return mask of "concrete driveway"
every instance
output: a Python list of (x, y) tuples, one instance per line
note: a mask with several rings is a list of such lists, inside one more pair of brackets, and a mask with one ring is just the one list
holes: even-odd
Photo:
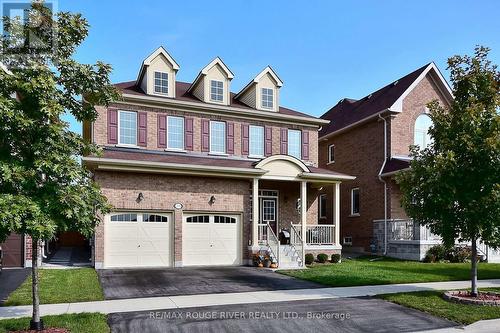
[(205, 268), (197, 267), (162, 269), (114, 269), (98, 271), (99, 279), (104, 292), (105, 299), (119, 299), (158, 296), (169, 296), (242, 292), (314, 288), (320, 288), (324, 286), (286, 276), (267, 270), (258, 269), (253, 267), (209, 267)]
[(457, 326), (456, 323), (438, 318), (427, 314), (378, 299), (368, 298), (345, 298), (337, 299), (234, 305), (181, 309), (149, 312), (151, 311), (114, 314), (109, 315), (108, 319), (112, 332), (188, 332), (192, 333), (203, 332), (312, 332), (316, 333), (329, 332), (367, 332), (371, 333), (394, 332), (411, 332)]

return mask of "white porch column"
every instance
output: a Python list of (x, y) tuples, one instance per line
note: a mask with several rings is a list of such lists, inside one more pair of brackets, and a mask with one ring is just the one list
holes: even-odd
[(301, 232), (303, 244), (302, 259), (303, 266), (305, 263), (305, 253), (306, 239), (307, 211), (307, 183), (306, 181), (302, 181), (300, 186), (300, 198), (301, 206), (300, 204), (301, 226)]
[(340, 245), (340, 183), (336, 183), (334, 187), (334, 200), (333, 204), (334, 210), (333, 218), (334, 220), (333, 222), (335, 226), (335, 245)]
[(256, 178), (253, 179), (252, 194), (252, 246), (257, 248), (258, 244), (258, 235), (259, 213), (259, 180)]

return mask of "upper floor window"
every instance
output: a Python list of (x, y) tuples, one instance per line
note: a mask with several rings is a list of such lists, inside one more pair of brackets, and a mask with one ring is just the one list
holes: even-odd
[(265, 108), (273, 108), (273, 89), (266, 88), (262, 88), (262, 107)]
[(333, 163), (335, 160), (335, 145), (332, 144), (328, 146), (328, 163)]
[(167, 149), (173, 149), (184, 150), (184, 117), (168, 116), (167, 119), (168, 126), (167, 131)]
[(164, 94), (168, 94), (168, 73), (155, 71), (154, 74), (154, 91), (155, 93)]
[(253, 125), (249, 126), (249, 152), (251, 156), (260, 157), (264, 156), (264, 127), (260, 126), (251, 126)]
[(119, 111), (118, 115), (119, 121), (119, 144), (130, 145), (137, 145), (137, 113), (130, 111)]
[(210, 98), (212, 101), (221, 102), (223, 101), (223, 82), (221, 81), (215, 80), (211, 80), (210, 83)]
[(327, 209), (326, 204), (327, 206), (327, 198), (326, 194), (321, 194), (319, 197), (319, 217), (322, 218), (326, 218), (327, 214)]
[(414, 136), (414, 145), (418, 145), (421, 149), (425, 149), (428, 145), (432, 143), (432, 139), (428, 132), (432, 125), (432, 121), (429, 115), (425, 114), (421, 114), (415, 121)]
[(296, 157), (296, 158), (301, 159), (301, 131), (299, 130), (288, 130), (288, 155)]
[(353, 215), (355, 216), (360, 214), (360, 189), (358, 188), (355, 188), (351, 189), (351, 215)]
[(214, 121), (210, 121), (210, 153), (217, 153), (226, 154), (226, 126), (225, 122)]

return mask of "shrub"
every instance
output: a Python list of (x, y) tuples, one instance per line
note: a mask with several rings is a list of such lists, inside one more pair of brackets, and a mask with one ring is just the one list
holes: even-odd
[(314, 261), (314, 255), (309, 253), (305, 255), (305, 264), (307, 265), (311, 265)]
[(447, 249), (442, 245), (436, 245), (430, 248), (429, 248), (423, 261), (432, 263), (441, 261), (445, 260), (446, 256)]
[(328, 255), (323, 253), (321, 253), (317, 255), (317, 261), (320, 263), (326, 263), (328, 260)]
[(471, 251), (470, 247), (466, 246), (456, 246), (448, 248), (443, 245), (437, 245), (429, 248), (423, 261), (426, 262), (435, 263), (433, 262), (447, 261), (455, 263), (462, 263), (466, 262), (470, 259), (471, 255)]
[(334, 263), (339, 263), (341, 258), (340, 254), (332, 254), (331, 257), (331, 262)]

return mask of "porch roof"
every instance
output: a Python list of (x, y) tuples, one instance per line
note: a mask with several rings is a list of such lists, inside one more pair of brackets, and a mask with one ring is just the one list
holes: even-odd
[(83, 162), (92, 169), (104, 170), (144, 172), (217, 176), (248, 178), (265, 178), (272, 179), (271, 174), (281, 174), (281, 168), (274, 173), (265, 167), (274, 161), (285, 162), (292, 166), (296, 166), (298, 171), (293, 175), (284, 176), (282, 180), (306, 180), (322, 182), (337, 182), (343, 180), (355, 179), (355, 177), (325, 169), (307, 166), (299, 160), (287, 155), (276, 155), (260, 160), (256, 160), (234, 157), (205, 155), (193, 153), (178, 153), (114, 147), (104, 147), (102, 157), (88, 156), (82, 158)]

